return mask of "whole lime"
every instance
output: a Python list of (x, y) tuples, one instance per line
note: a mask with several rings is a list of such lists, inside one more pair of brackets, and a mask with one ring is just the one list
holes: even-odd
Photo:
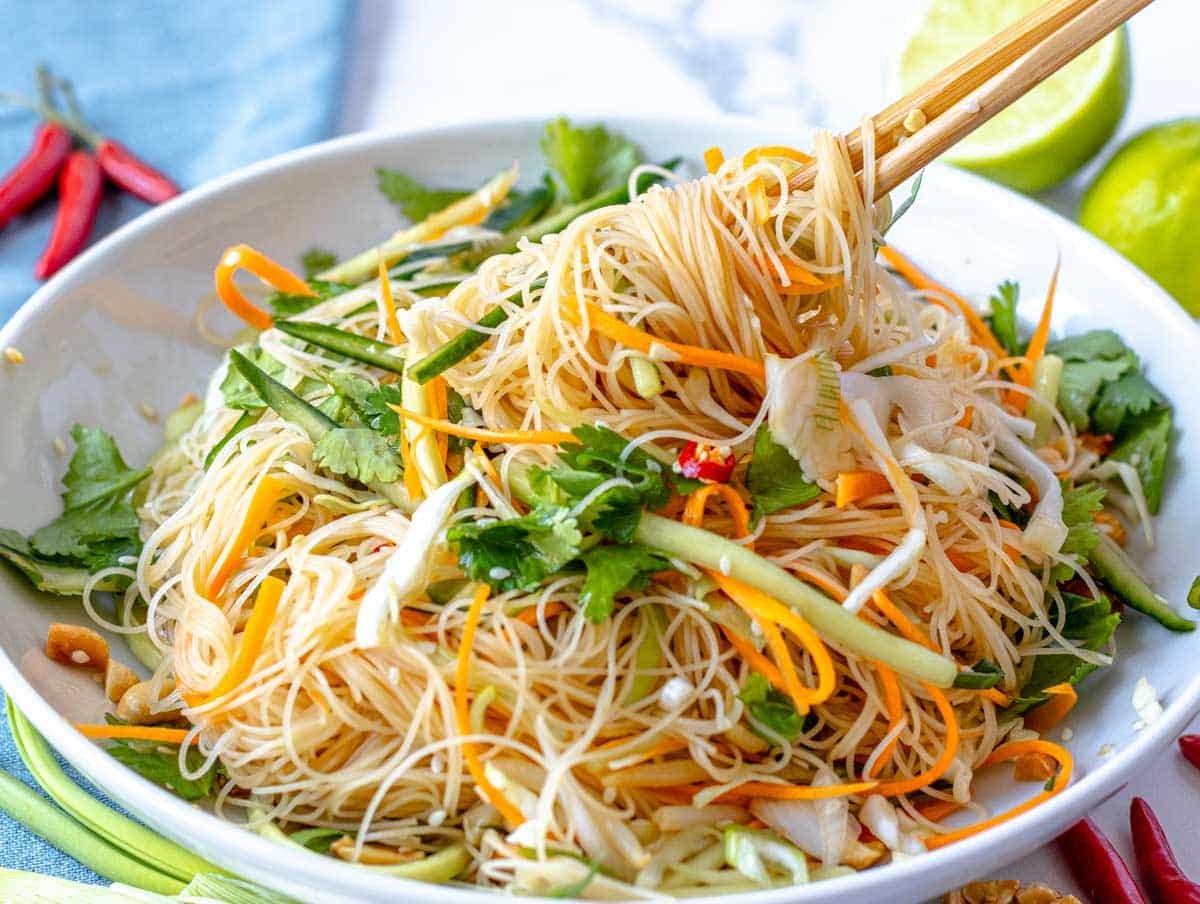
[[(1116, 130), (1128, 102), (1130, 82), (1130, 58), (1126, 33), (1123, 27), (1107, 36), (949, 150), (943, 159), (1021, 191), (1037, 192), (1066, 179), (1097, 153)], [(901, 92), (909, 90), (1045, 1), (1041, 0), (931, 0), (897, 60), (894, 81)]]
[(1081, 224), (1134, 262), (1193, 314), (1200, 316), (1200, 118), (1189, 118), (1151, 127), (1132, 138), (1112, 157), (1085, 193), (1078, 218)]

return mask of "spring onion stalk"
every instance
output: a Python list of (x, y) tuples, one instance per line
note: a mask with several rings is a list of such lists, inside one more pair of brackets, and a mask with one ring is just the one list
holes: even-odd
[(1064, 363), (1061, 357), (1051, 354), (1045, 354), (1039, 359), (1035, 367), (1032, 385), (1034, 395), (1030, 402), (1028, 415), (1035, 425), (1032, 442), (1033, 448), (1040, 448), (1045, 445), (1049, 438), (1049, 433), (1053, 420)]
[(515, 183), (519, 169), (515, 166), (498, 174), (474, 193), (451, 204), (417, 224), (397, 232), (385, 242), (317, 275), (319, 280), (357, 285), (372, 277), (378, 270), (380, 258), (389, 267), (405, 257), (415, 246), (439, 237), (449, 229), (471, 221), (502, 203)]
[(773, 832), (761, 829), (753, 829), (738, 825), (732, 825), (725, 828), (723, 835), (723, 846), (725, 862), (743, 875), (764, 887), (769, 887), (773, 884), (765, 863), (770, 863), (790, 873), (792, 884), (804, 884), (808, 882), (807, 859), (803, 851)]
[(255, 411), (244, 411), (234, 424), (206, 455), (202, 467), (207, 470), (226, 445), (239, 434), (258, 420), (260, 413)]
[[(300, 427), (315, 444), (327, 433), (339, 426), (336, 422), (288, 388), (268, 375), (234, 348), (230, 353), (231, 364), (250, 383), (264, 403), (283, 419)], [(403, 511), (410, 511), (412, 504), (401, 486), (379, 481), (372, 481), (366, 485)]]
[(252, 883), (225, 875), (206, 873), (195, 876), (180, 894), (180, 899), (189, 900), (219, 901), (225, 904), (297, 904), (296, 900)]
[[(175, 894), (183, 888), (185, 883), (163, 874), (128, 856), (88, 830), (22, 782), (5, 772), (0, 771), (0, 810), (37, 835), (105, 878), (163, 894)], [(6, 897), (2, 900), (30, 900), (24, 897)], [(46, 898), (54, 902), (58, 898)]]
[(666, 628), (665, 615), (660, 605), (651, 604), (641, 608), (645, 628), (635, 653), (634, 674), (624, 701), (627, 706), (638, 702), (652, 692), (659, 682), (661, 678), (652, 671), (662, 668), (662, 645), (661, 640)]
[(643, 513), (635, 534), (635, 541), (697, 565), (721, 571), (733, 578), (756, 588), (793, 608), (828, 640), (861, 656), (879, 661), (908, 676), (944, 688), (951, 687), (957, 675), (957, 665), (948, 658), (869, 624), (814, 588), (794, 578), (781, 568), (738, 544), (705, 530), (687, 525), (650, 513)]
[(319, 347), (396, 374), (403, 374), (404, 364), (403, 359), (396, 355), (397, 347), (392, 344), (351, 333), (325, 324), (305, 321), (278, 321), (274, 327), (284, 333)]
[(106, 888), (20, 870), (0, 869), (0, 901), (28, 904), (170, 904), (178, 899), (136, 889), (122, 885), (116, 885)]
[(1137, 568), (1118, 544), (1102, 532), (1098, 532), (1097, 544), (1087, 556), (1097, 573), (1126, 605), (1152, 618), (1166, 628), (1176, 632), (1189, 632), (1195, 630), (1195, 623), (1175, 612), (1164, 598), (1155, 593), (1138, 572)]
[[(59, 765), (49, 745), (9, 699), (7, 705), (9, 725), (16, 747), (24, 762), (46, 793), (72, 817), (106, 843), (134, 858), (167, 879), (177, 881), (176, 890), (195, 875), (204, 872), (221, 872), (216, 866), (136, 822), (113, 811), (74, 783)], [(130, 882), (124, 878), (108, 876), (115, 881)]]
[[(76, 597), (81, 596), (91, 577), (86, 568), (54, 565), (48, 562), (36, 560), (17, 549), (0, 544), (0, 557), (6, 560), (23, 573), (36, 589), (43, 592)], [(108, 592), (121, 592), (128, 584), (128, 578), (120, 574), (110, 574), (93, 585), (94, 590)]]
[[(407, 377), (422, 385), (464, 360), (490, 340), (492, 334), (468, 328), (408, 368)], [(476, 326), (489, 330), (497, 328), (507, 320), (508, 314), (502, 307), (495, 307), (488, 311), (476, 322)], [(522, 292), (516, 292), (507, 298), (508, 303), (520, 306), (524, 304)], [(535, 289), (543, 288), (545, 280), (537, 280), (530, 287)]]
[(664, 387), (656, 364), (647, 358), (635, 357), (629, 360), (635, 390), (641, 398), (649, 400), (655, 398), (663, 392)]

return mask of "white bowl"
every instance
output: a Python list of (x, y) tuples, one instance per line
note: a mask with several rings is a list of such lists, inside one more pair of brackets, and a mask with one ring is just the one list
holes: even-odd
[[(541, 122), (523, 121), (458, 127), (410, 134), (361, 134), (290, 153), (213, 182), (147, 214), (96, 246), (41, 289), (0, 332), (0, 346), (23, 350), (25, 366), (2, 365), (5, 423), (0, 433), (0, 523), (29, 532), (57, 514), (64, 459), (51, 446), (76, 420), (112, 431), (131, 462), (143, 461), (159, 444), (160, 427), (138, 413), (141, 402), (169, 412), (187, 392), (200, 392), (220, 353), (201, 338), (193, 321), (198, 300), (211, 291), (213, 267), (224, 247), (243, 240), (286, 262), (314, 244), (347, 254), (378, 241), (398, 226), (397, 214), (375, 189), (374, 167), (390, 165), (443, 185), (472, 185), (518, 157), (531, 180), (542, 170), (537, 148)], [(891, 235), (896, 244), (963, 292), (984, 295), (1005, 277), (1022, 281), (1025, 317), (1036, 316), (1057, 253), (1063, 258), (1054, 325), (1061, 333), (1111, 326), (1148, 362), (1152, 379), (1174, 403), (1181, 450), (1200, 427), (1200, 396), (1193, 383), (1200, 356), (1200, 331), (1158, 287), (1118, 255), (1067, 221), (1018, 195), (954, 169), (930, 169), (918, 203)], [(1174, 635), (1134, 613), (1118, 631), (1118, 664), (1089, 677), (1070, 721), (1078, 777), (1066, 792), (1018, 819), (929, 855), (839, 880), (743, 896), (747, 902), (911, 902), (927, 897), (1009, 864), (1042, 844), (1120, 787), (1146, 758), (1176, 735), (1200, 706), (1200, 634)], [(4, 623), (0, 638), (0, 683), (56, 749), (114, 799), (157, 829), (232, 871), (303, 900), (465, 902), (484, 900), (477, 892), (386, 878), (332, 859), (280, 846), (222, 821), (140, 778), (71, 728), (70, 720), (95, 720), (102, 700), (93, 681), (48, 661), (41, 651), (51, 620), (87, 621), (77, 603), (39, 596), (10, 568), (0, 568)], [(1198, 566), (1193, 551), (1200, 527), (1200, 469), (1174, 460), (1156, 546), (1142, 561), (1159, 588), (1172, 599), (1181, 601)], [(610, 118), (604, 121), (637, 140), (653, 160), (684, 153), (693, 159), (713, 143), (735, 152), (757, 143), (807, 142), (807, 136), (783, 134), (767, 123), (738, 120), (691, 122)], [(1130, 693), (1139, 676), (1148, 677), (1167, 707), (1161, 719), (1138, 733)], [(985, 801), (998, 807), (1012, 802), (1010, 781), (979, 782)]]

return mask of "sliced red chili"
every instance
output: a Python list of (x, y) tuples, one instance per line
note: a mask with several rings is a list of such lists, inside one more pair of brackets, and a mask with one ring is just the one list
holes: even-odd
[(56, 123), (44, 122), (36, 128), (32, 144), (25, 155), (0, 182), (0, 228), (5, 225), (28, 208), (48, 192), (55, 181), (72, 148), (72, 136), (68, 129)]
[(1092, 820), (1086, 819), (1075, 824), (1057, 839), (1057, 844), (1073, 876), (1093, 904), (1146, 904), (1145, 899), (1125, 863), (1109, 841)]
[(728, 483), (736, 466), (736, 458), (732, 453), (724, 454), (716, 447), (711, 445), (692, 441), (687, 443), (680, 452), (677, 461), (679, 472), (685, 477), (712, 483)]
[(1200, 904), (1200, 885), (1188, 879), (1178, 864), (1165, 832), (1148, 803), (1140, 797), (1135, 797), (1131, 803), (1130, 819), (1132, 840), (1140, 876), (1148, 889), (1155, 904)]
[(79, 150), (70, 154), (59, 175), (59, 204), (49, 243), (35, 266), (35, 275), (41, 279), (48, 278), (75, 257), (85, 245), (93, 227), (103, 191), (103, 177), (98, 163), (90, 152)]

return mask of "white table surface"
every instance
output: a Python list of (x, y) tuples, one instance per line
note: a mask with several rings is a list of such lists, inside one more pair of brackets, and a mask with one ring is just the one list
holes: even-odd
[[(340, 126), (345, 132), (368, 128), (415, 128), (482, 119), (565, 114), (675, 114), (740, 113), (772, 118), (783, 131), (804, 124), (844, 128), (888, 99), (888, 75), (894, 54), (921, 5), (920, 0), (411, 0), (407, 2), (361, 1)], [(1200, 113), (1200, 80), (1195, 69), (1200, 48), (1200, 1), (1159, 0), (1131, 23), (1134, 77), (1130, 108), (1118, 134), (1123, 138), (1155, 122)], [(1172, 749), (1146, 764), (1140, 778), (1091, 814), (1132, 863), (1128, 842), (1128, 801), (1135, 793), (1148, 799), (1159, 814), (1186, 869), (1200, 880), (1200, 775)], [(1076, 891), (1056, 853), (1047, 847), (1000, 874)], [(1098, 162), (1042, 199), (1070, 217)], [(1200, 733), (1200, 717), (1188, 729)]]

